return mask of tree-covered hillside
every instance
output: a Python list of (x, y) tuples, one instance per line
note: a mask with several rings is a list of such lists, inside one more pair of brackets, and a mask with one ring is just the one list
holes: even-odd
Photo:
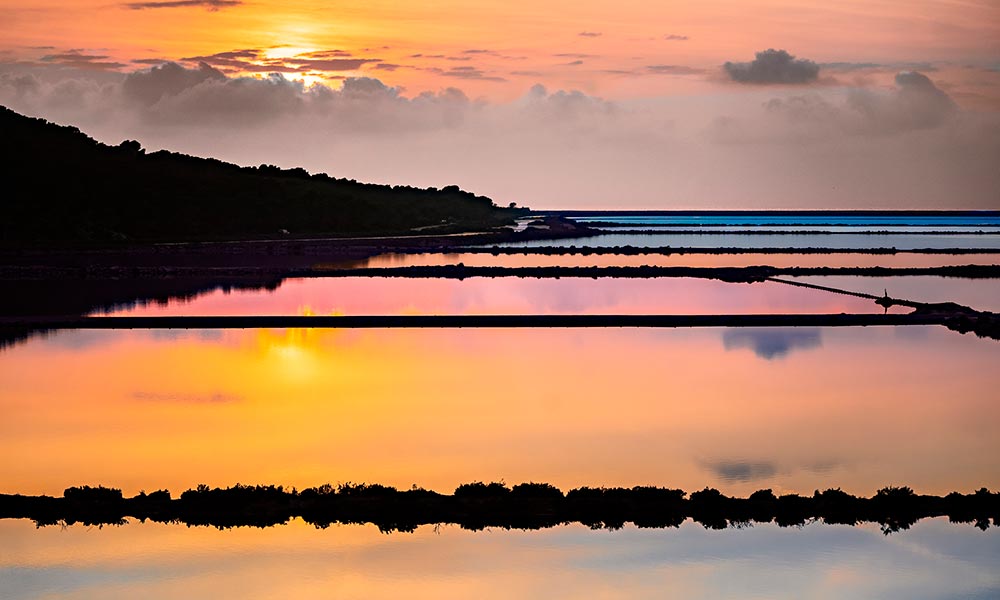
[(386, 235), (409, 233), (418, 228), (427, 233), (483, 229), (508, 222), (522, 211), (496, 207), (491, 200), (450, 186), (440, 189), (366, 184), (321, 174), (311, 175), (301, 168), (285, 170), (273, 166), (247, 167), (165, 151), (146, 153), (135, 140), (108, 147), (72, 127), (60, 126), (0, 107), (0, 162), (3, 166), (2, 218), (0, 222), (0, 244), (7, 246), (59, 245), (316, 236)]

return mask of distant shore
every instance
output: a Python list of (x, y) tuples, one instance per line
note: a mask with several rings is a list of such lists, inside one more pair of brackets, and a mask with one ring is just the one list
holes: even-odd
[(855, 525), (876, 522), (885, 534), (905, 530), (921, 519), (945, 516), (955, 523), (970, 523), (983, 530), (1000, 525), (1000, 494), (983, 488), (972, 494), (953, 492), (945, 496), (918, 495), (908, 487), (886, 487), (870, 498), (853, 496), (835, 488), (805, 496), (790, 494), (776, 496), (770, 489), (760, 490), (745, 498), (730, 497), (710, 488), (688, 494), (682, 490), (652, 487), (614, 488), (576, 488), (566, 493), (546, 483), (526, 483), (508, 487), (501, 483), (476, 483), (460, 485), (451, 496), (419, 488), (403, 491), (377, 484), (328, 485), (298, 491), (277, 486), (241, 486), (223, 489), (204, 486), (184, 492), (175, 500), (166, 489), (125, 499), (119, 489), (86, 486), (66, 489), (62, 498), (0, 494), (0, 518), (27, 518), (39, 525), (124, 525), (127, 518), (223, 528), (275, 526), (297, 517), (322, 529), (334, 523), (352, 524), (373, 523), (385, 532), (415, 530), (419, 525), (449, 523), (474, 530), (496, 527), (507, 529), (539, 529), (578, 521), (594, 529), (619, 529), (627, 523), (650, 528), (676, 527), (689, 518), (712, 530), (773, 522), (780, 526), (800, 526), (817, 519), (829, 524)]

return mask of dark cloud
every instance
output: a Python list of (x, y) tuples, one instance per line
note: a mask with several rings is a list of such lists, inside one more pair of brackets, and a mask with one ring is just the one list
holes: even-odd
[(221, 9), (241, 5), (243, 0), (167, 0), (165, 1), (133, 2), (122, 4), (127, 8), (135, 10), (195, 7), (202, 7), (214, 12)]
[(563, 64), (566, 66), (576, 66), (583, 65), (585, 61), (581, 60), (576, 60), (566, 63)]
[(819, 329), (776, 329), (734, 328), (723, 330), (723, 342), (726, 350), (749, 348), (761, 359), (770, 360), (786, 357), (791, 351), (816, 348), (822, 345)]
[(236, 70), (245, 70), (250, 61), (260, 60), (263, 52), (259, 49), (242, 49), (232, 51), (222, 52), (210, 55), (186, 57), (180, 60), (185, 62), (202, 63), (210, 65), (218, 68)]
[(463, 66), (459, 67), (454, 67), (447, 71), (442, 72), (441, 74), (448, 77), (452, 77), (464, 79), (491, 81), (499, 82), (508, 81), (504, 78), (499, 76), (491, 75), (475, 67), (469, 66)]
[(586, 31), (578, 33), (578, 36), (583, 37), (590, 38), (594, 38), (602, 36), (602, 32), (593, 32)]
[(374, 69), (379, 70), (390, 71), (394, 71), (402, 67), (402, 65), (390, 63), (379, 63), (374, 66)]
[(360, 69), (364, 64), (371, 63), (378, 63), (381, 59), (367, 58), (335, 59), (301, 59), (294, 57), (295, 58), (283, 59), (285, 64), (291, 64), (296, 71), (320, 71), (331, 72), (354, 71)]
[(784, 50), (770, 49), (756, 53), (754, 61), (744, 63), (726, 62), (723, 66), (725, 71), (733, 81), (750, 84), (796, 84), (812, 82), (818, 78), (819, 66), (815, 62), (804, 59), (798, 59)]
[(552, 56), (559, 58), (568, 58), (581, 59), (596, 58), (595, 55), (579, 53), (557, 53)]
[(519, 70), (517, 71), (511, 71), (510, 74), (516, 76), (537, 77), (541, 77), (545, 74), (539, 71), (527, 70)]
[(691, 67), (676, 65), (651, 65), (646, 67), (646, 70), (651, 73), (658, 74), (684, 75), (703, 74), (705, 70)]
[(241, 49), (208, 55), (187, 57), (181, 60), (186, 62), (203, 63), (231, 72), (284, 73), (319, 72), (335, 72), (354, 71), (360, 69), (364, 64), (381, 62), (376, 58), (356, 58), (341, 50), (317, 51), (280, 59), (267, 59), (261, 49)]
[(485, 54), (487, 55), (496, 54), (496, 52), (491, 50), (485, 49), (468, 49), (463, 51), (463, 54)]
[(728, 482), (747, 482), (767, 479), (774, 476), (777, 472), (777, 468), (773, 463), (769, 462), (727, 461), (708, 464), (708, 468), (714, 472), (721, 480)]
[(353, 56), (350, 52), (338, 49), (333, 49), (331, 50), (326, 50), (303, 53), (296, 55), (296, 58), (313, 59), (347, 58), (351, 58)]
[(668, 41), (686, 41), (690, 38), (686, 35), (668, 34), (663, 38)]
[(106, 55), (101, 55), (87, 54), (82, 51), (75, 50), (71, 50), (66, 52), (45, 55), (40, 60), (45, 63), (56, 64), (69, 67), (88, 70), (116, 70), (128, 66), (124, 63), (108, 60), (110, 57)]
[(927, 72), (932, 72), (938, 69), (929, 63), (923, 62), (919, 63), (913, 62), (878, 63), (866, 62), (829, 62), (827, 63), (819, 63), (818, 66), (825, 70), (848, 72), (862, 70), (883, 70), (887, 69), (896, 70), (915, 70)]
[(187, 69), (176, 63), (169, 62), (144, 71), (139, 71), (129, 74), (122, 83), (122, 93), (131, 100), (145, 106), (150, 106), (158, 102), (165, 96), (174, 96), (205, 81), (222, 81), (226, 79), (222, 72), (203, 62), (195, 69)]

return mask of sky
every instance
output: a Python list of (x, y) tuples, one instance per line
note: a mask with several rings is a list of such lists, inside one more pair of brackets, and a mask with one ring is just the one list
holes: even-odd
[(701, 2), (552, 0), (369, 2), (234, 0), (155, 0), (149, 1), (7, 0), (0, 9), (0, 103), (20, 112), (75, 126), (105, 142), (137, 139), (149, 150), (164, 148), (249, 165), (266, 163), (374, 182), (442, 187), (454, 183), (498, 201), (544, 208), (1000, 208), (1000, 1), (912, 1), (710, 0)]

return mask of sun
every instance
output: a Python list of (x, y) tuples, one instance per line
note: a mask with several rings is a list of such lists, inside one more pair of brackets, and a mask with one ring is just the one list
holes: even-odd
[(306, 54), (319, 51), (319, 49), (299, 46), (286, 46), (282, 45), (266, 49), (263, 54), (263, 59), (276, 60), (287, 59)]

